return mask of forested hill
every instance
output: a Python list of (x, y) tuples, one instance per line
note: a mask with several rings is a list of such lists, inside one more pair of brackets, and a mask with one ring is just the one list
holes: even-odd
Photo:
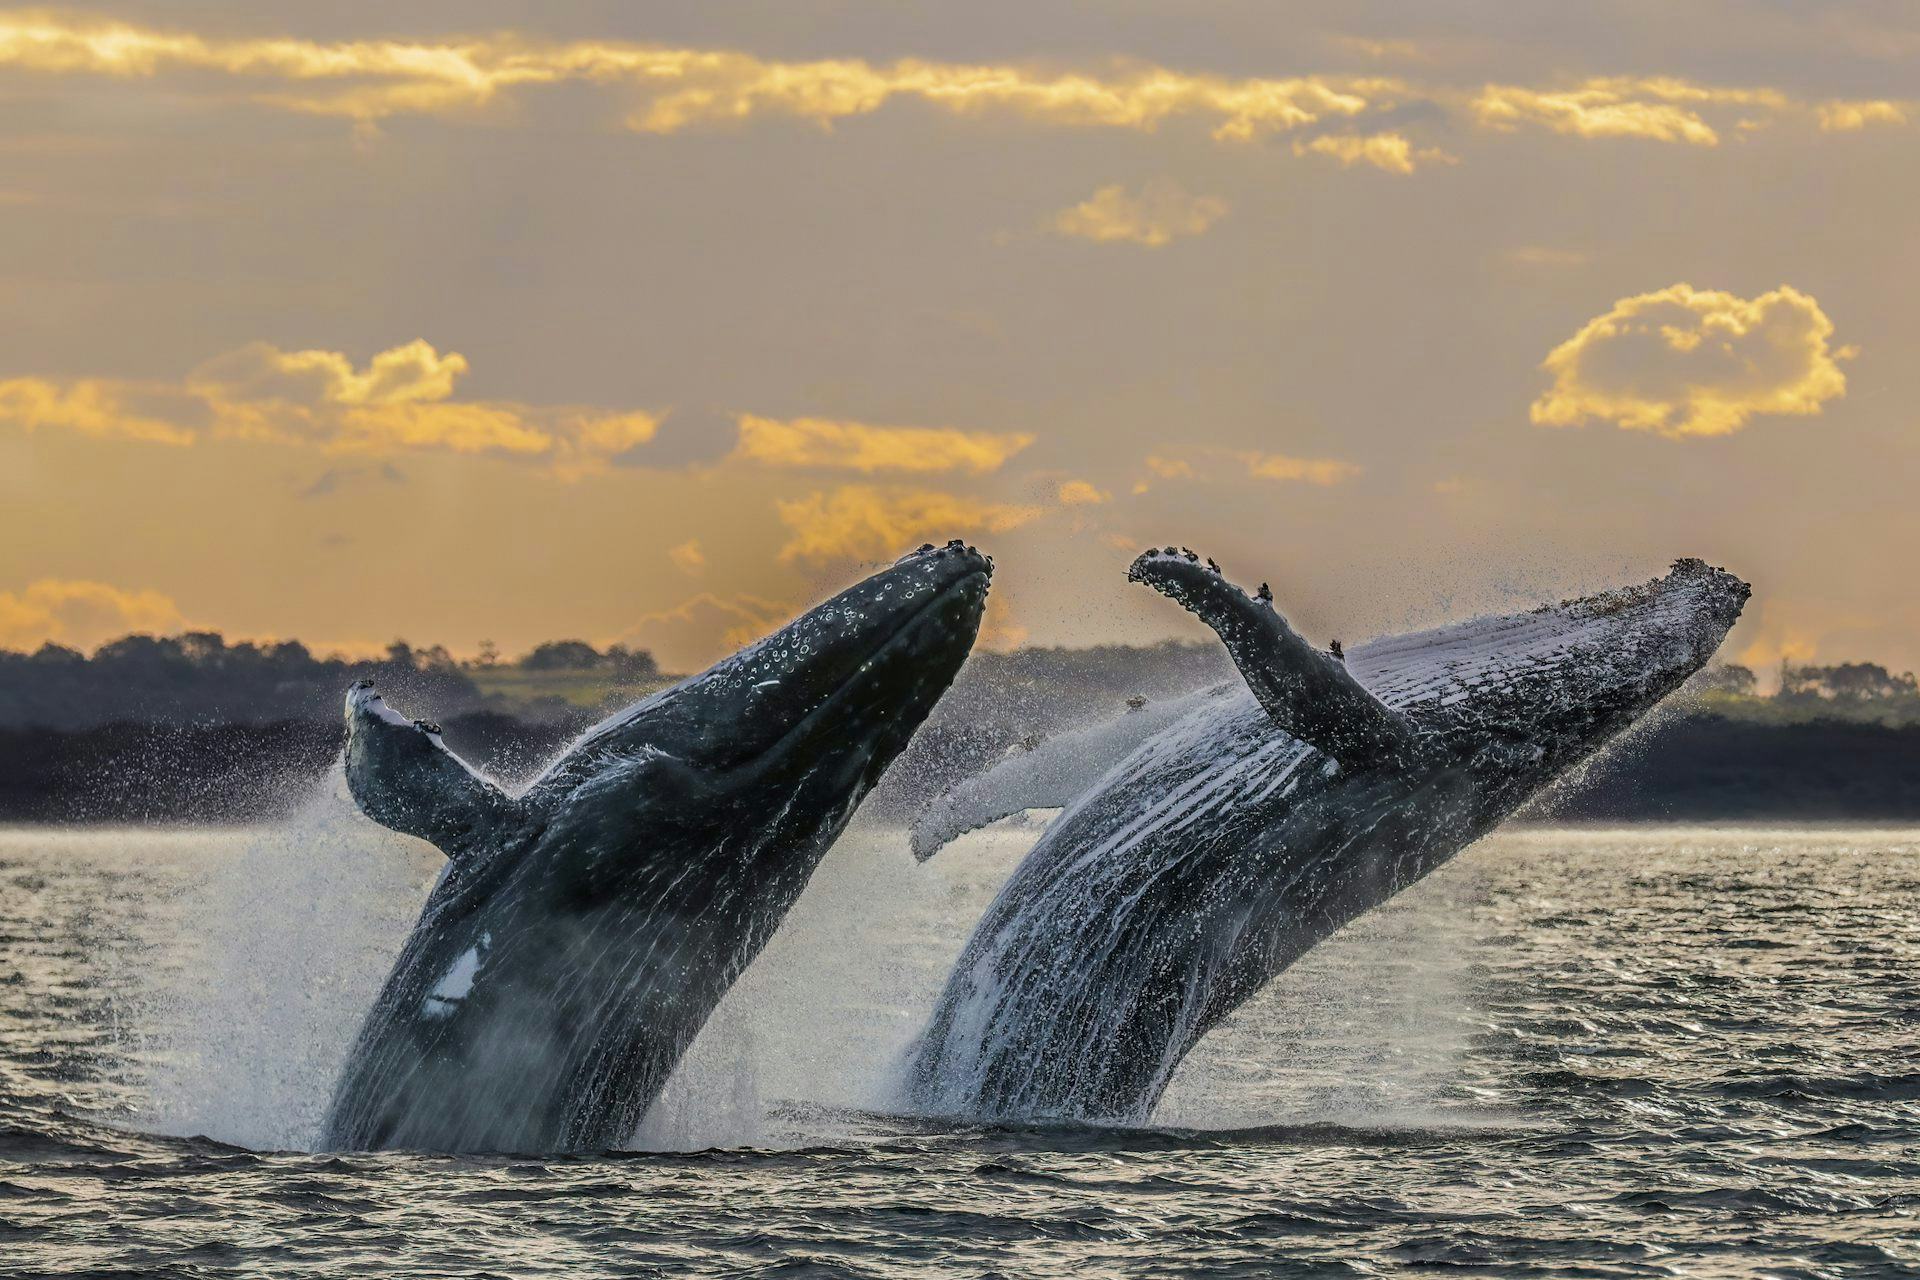
[[(396, 643), (374, 661), (315, 656), (300, 644), (230, 644), (210, 632), (164, 638), (129, 636), (87, 655), (49, 645), (32, 654), (0, 653), (0, 820), (249, 820), (285, 811), (332, 763), (343, 739), (340, 699), (351, 680), (371, 676), (405, 713), (439, 720), (453, 748), (507, 781), (524, 779), (593, 719), (673, 680), (644, 652), (558, 640), (514, 659), (455, 660), (443, 649)], [(1731, 664), (1709, 668), (1661, 718), (1551, 801), (1560, 818), (1825, 819), (1920, 821), (1920, 696), (1913, 677), (1865, 662), (1785, 668), (1775, 693), (1761, 695), (1752, 672)], [(1055, 732), (1121, 710), (1129, 698), (1161, 699), (1235, 674), (1215, 643), (977, 652), (868, 807), (883, 816), (904, 817), (944, 783)]]

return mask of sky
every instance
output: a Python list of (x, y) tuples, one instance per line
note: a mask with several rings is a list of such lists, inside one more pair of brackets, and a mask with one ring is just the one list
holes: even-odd
[(1270, 580), (1282, 611), (1315, 640), (1364, 636), (1651, 577), (1680, 555), (1726, 565), (1756, 587), (1727, 655), (1757, 665), (1861, 658), (1920, 667), (1920, 358), (1920, 10), (1908, 3), (1297, 3), (860, 3), (225, 3), (177, 0), (0, 10), (0, 648), (194, 628), (362, 651), (396, 638), (512, 653), (560, 636), (650, 646), (671, 669), (697, 666), (924, 541), (970, 540), (998, 564), (984, 643), (1080, 645), (1205, 637), (1181, 612), (1123, 578), (1146, 545), (1192, 545), (1247, 585)]

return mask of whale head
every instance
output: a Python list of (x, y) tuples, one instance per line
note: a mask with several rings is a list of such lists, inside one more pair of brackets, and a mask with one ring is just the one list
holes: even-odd
[(1711, 658), (1742, 611), (1751, 589), (1734, 575), (1696, 559), (1681, 559), (1662, 578), (1534, 609), (1376, 641), (1355, 650), (1349, 661), (1354, 674), (1374, 694), (1397, 707), (1442, 757), (1471, 758), (1529, 787), (1572, 767), (1676, 690)]
[(831, 837), (910, 739), (960, 669), (977, 635), (989, 587), (991, 560), (956, 540), (942, 547), (926, 546), (831, 598), (752, 645), (592, 729), (528, 793), (528, 799), (599, 805), (610, 788), (653, 800), (656, 817), (678, 824), (724, 824), (738, 842), (743, 825), (792, 838)]

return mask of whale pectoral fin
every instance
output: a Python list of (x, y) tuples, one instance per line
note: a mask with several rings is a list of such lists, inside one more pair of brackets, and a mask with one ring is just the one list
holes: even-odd
[(386, 706), (369, 681), (359, 681), (347, 693), (345, 712), (348, 734), (344, 766), (349, 789), (358, 807), (372, 819), (394, 830), (428, 840), (457, 861), (516, 818), (517, 803), (445, 746), (436, 725), (410, 720)]
[(1377, 699), (1350, 674), (1339, 657), (1315, 649), (1293, 631), (1273, 607), (1265, 586), (1257, 600), (1227, 581), (1212, 562), (1170, 550), (1145, 552), (1129, 567), (1128, 580), (1144, 582), (1190, 610), (1219, 635), (1255, 697), (1283, 730), (1349, 766), (1366, 767), (1405, 758), (1414, 750), (1416, 731), (1405, 717)]
[(1031, 750), (1001, 759), (989, 768), (948, 788), (914, 821), (910, 846), (917, 861), (925, 861), (957, 837), (1028, 809), (1066, 808), (1152, 734), (1193, 709), (1193, 699), (1184, 698), (1169, 702), (1139, 703), (1120, 715), (1042, 741)]

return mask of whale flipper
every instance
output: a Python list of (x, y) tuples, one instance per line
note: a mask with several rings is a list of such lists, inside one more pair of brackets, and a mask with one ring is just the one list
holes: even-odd
[(436, 725), (410, 720), (385, 705), (370, 681), (357, 681), (347, 694), (345, 713), (348, 731), (344, 771), (356, 805), (372, 819), (394, 830), (428, 840), (454, 861), (519, 818), (519, 807), (499, 787), (484, 777), (445, 746)]
[(1146, 551), (1129, 566), (1128, 579), (1148, 584), (1194, 613), (1219, 635), (1257, 701), (1284, 731), (1352, 767), (1367, 767), (1407, 758), (1414, 749), (1416, 730), (1404, 716), (1385, 705), (1352, 676), (1340, 658), (1312, 647), (1275, 611), (1265, 586), (1256, 600), (1226, 580), (1212, 561), (1170, 549)]
[(913, 823), (910, 846), (916, 861), (925, 861), (957, 837), (1027, 809), (1066, 808), (1146, 739), (1193, 710), (1203, 694), (1141, 705), (1114, 717), (1046, 739), (1030, 751), (1008, 757), (945, 790)]

